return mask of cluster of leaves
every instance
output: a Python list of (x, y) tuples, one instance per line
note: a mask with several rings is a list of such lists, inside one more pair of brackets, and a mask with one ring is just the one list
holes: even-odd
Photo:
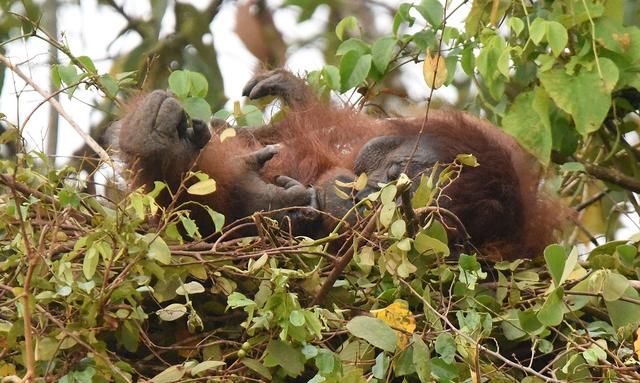
[(168, 80), (169, 87), (172, 92), (179, 101), (189, 116), (207, 121), (212, 117), (211, 108), (204, 97), (207, 95), (209, 86), (206, 78), (201, 73), (184, 70), (178, 70), (171, 73)]
[(87, 56), (72, 57), (72, 61), (67, 64), (59, 64), (52, 66), (51, 75), (56, 88), (61, 88), (64, 84), (64, 92), (71, 98), (79, 85), (85, 83), (87, 87), (92, 86), (99, 88), (108, 97), (112, 99), (116, 97), (120, 88), (130, 86), (134, 83), (133, 78), (136, 72), (126, 72), (118, 74), (115, 78), (107, 73), (100, 75), (92, 59)]
[[(14, 161), (0, 162), (0, 377), (44, 377), (66, 383), (149, 380), (155, 383), (194, 381), (282, 381), (339, 382), (524, 381), (614, 381), (639, 379), (640, 344), (632, 342), (640, 321), (638, 237), (609, 242), (581, 255), (575, 246), (548, 246), (543, 261), (489, 262), (472, 253), (451, 257), (446, 231), (439, 222), (438, 199), (464, 166), (476, 166), (472, 157), (463, 156), (423, 177), (406, 207), (409, 180), (401, 178), (358, 204), (367, 211), (358, 223), (338, 237), (337, 232), (320, 239), (292, 238), (261, 213), (253, 217), (259, 236), (231, 239), (235, 222), (224, 228), (224, 216), (206, 209), (219, 232), (215, 241), (205, 243), (184, 205), (161, 208), (155, 198), (168, 191), (160, 183), (150, 192), (135, 191), (116, 203), (79, 191), (69, 180), (80, 177), (76, 168), (51, 169), (45, 156), (21, 153)], [(337, 25), (339, 63), (310, 74), (309, 79), (323, 95), (362, 87), (365, 102), (375, 96), (383, 79), (406, 62), (423, 59), (426, 84), (432, 88), (450, 84), (459, 66), (474, 81), (480, 95), (478, 107), (500, 123), (543, 163), (548, 164), (554, 151), (575, 161), (564, 184), (574, 195), (585, 195), (586, 186), (605, 188), (580, 174), (596, 163), (614, 168), (623, 176), (638, 176), (633, 146), (625, 142), (625, 134), (636, 128), (624, 118), (635, 106), (617, 92), (638, 86), (638, 27), (623, 27), (614, 1), (572, 0), (530, 4), (476, 0), (462, 29), (446, 24), (453, 11), (434, 0), (400, 5), (390, 34), (370, 43), (348, 35), (358, 31), (358, 20), (349, 17)], [(169, 87), (193, 118), (208, 118), (212, 113), (204, 102), (209, 84), (200, 73), (175, 70), (169, 77)], [(79, 57), (72, 64), (53, 67), (54, 76), (71, 89), (88, 77), (109, 96), (131, 77), (99, 75), (89, 58)], [(236, 104), (232, 112), (218, 112), (215, 116), (246, 126), (263, 124), (259, 108)], [(215, 193), (216, 181), (196, 172), (181, 192), (197, 195)], [(365, 179), (338, 187), (359, 189)], [(341, 249), (344, 238), (352, 238), (351, 245)], [(410, 33), (406, 27), (424, 25)]]
[(618, 215), (607, 214), (611, 204), (632, 202), (637, 214), (639, 209), (634, 197), (623, 191), (640, 192), (640, 154), (633, 140), (640, 132), (637, 121), (640, 86), (640, 28), (634, 25), (624, 26), (624, 1), (575, 0), (546, 3), (501, 2), (486, 0), (475, 0), (463, 24), (449, 22), (461, 8), (434, 0), (399, 5), (390, 33), (370, 43), (358, 36), (360, 27), (355, 17), (344, 18), (336, 27), (336, 33), (342, 42), (337, 48), (338, 62), (311, 73), (308, 78), (321, 95), (346, 92), (356, 87), (362, 96), (358, 102), (378, 104), (376, 97), (387, 90), (385, 79), (402, 67), (415, 61), (422, 61), (426, 85), (433, 90), (453, 83), (464, 74), (477, 98), (457, 100), (472, 111), (483, 114), (514, 137), (545, 166), (559, 162), (563, 178), (553, 183), (573, 203), (578, 204), (602, 190), (607, 196), (604, 203), (596, 202), (586, 208), (584, 226), (595, 235), (602, 233), (611, 239), (619, 226), (616, 222)]
[[(486, 376), (495, 379), (592, 381), (596, 377), (612, 381), (633, 376), (637, 360), (631, 337), (640, 320), (640, 298), (636, 290), (639, 266), (638, 243), (618, 242), (595, 248), (584, 262), (578, 259), (577, 250), (554, 245), (545, 250), (545, 265), (522, 261), (500, 262), (489, 267), (474, 255), (462, 255), (452, 261), (444, 228), (436, 219), (439, 210), (430, 208), (463, 167), (476, 165), (468, 155), (424, 177), (410, 201), (415, 212), (425, 211), (424, 224), (414, 228), (397, 201), (410, 185), (405, 177), (368, 197), (369, 210), (356, 230), (351, 252), (335, 255), (332, 236), (317, 240), (292, 238), (263, 219), (260, 236), (225, 240), (225, 233), (213, 244), (200, 242), (196, 227), (182, 207), (162, 212), (162, 222), (150, 233), (145, 220), (160, 212), (155, 200), (164, 187), (160, 184), (150, 193), (133, 192), (117, 204), (109, 204), (75, 189), (68, 180), (78, 176), (73, 168), (48, 169), (46, 157), (21, 154), (16, 164), (3, 160), (0, 175), (3, 191), (0, 202), (0, 344), (3, 350), (0, 371), (4, 376), (32, 374), (64, 382), (128, 382), (145, 376), (155, 383), (179, 382), (184, 379), (226, 381), (251, 379), (277, 381), (299, 378), (313, 382), (412, 381), (458, 381)], [(215, 183), (202, 174), (194, 174), (195, 180), (185, 191), (197, 195), (215, 192)], [(335, 281), (328, 281), (340, 258), (352, 256)], [(319, 307), (311, 303), (326, 282), (331, 284)]]

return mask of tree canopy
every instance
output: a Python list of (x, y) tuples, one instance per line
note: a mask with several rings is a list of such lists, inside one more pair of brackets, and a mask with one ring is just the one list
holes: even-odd
[[(640, 377), (640, 223), (640, 14), (634, 0), (589, 0), (523, 1), (485, 0), (393, 2), (285, 1), (278, 5), (259, 0), (239, 4), (213, 0), (199, 8), (189, 3), (148, 0), (148, 15), (135, 17), (121, 1), (98, 0), (100, 8), (126, 21), (116, 40), (135, 34), (136, 42), (111, 59), (108, 71), (96, 64), (103, 57), (91, 57), (70, 47), (63, 33), (50, 34), (58, 7), (75, 8), (85, 2), (50, 1), (0, 0), (0, 87), (3, 99), (14, 97), (19, 108), (22, 92), (41, 92), (42, 105), (52, 105), (52, 120), (67, 119), (86, 143), (70, 161), (52, 161), (56, 154), (24, 143), (23, 130), (29, 118), (13, 120), (0, 108), (0, 144), (7, 148), (0, 162), (0, 373), (1, 382), (219, 382), (247, 381), (364, 382), (548, 382), (637, 381)], [(118, 172), (109, 144), (107, 128), (130, 98), (143, 90), (169, 87), (193, 118), (221, 118), (238, 127), (261, 125), (279, 117), (268, 105), (225, 99), (219, 53), (211, 40), (211, 25), (224, 6), (237, 7), (236, 36), (263, 67), (283, 66), (294, 53), (314, 45), (326, 59), (305, 77), (320, 97), (384, 117), (402, 114), (424, 115), (445, 103), (483, 117), (513, 136), (539, 163), (545, 174), (544, 188), (572, 210), (566, 231), (535, 260), (497, 261), (475, 253), (452, 257), (437, 208), (422, 210), (423, 218), (414, 233), (401, 201), (402, 185), (390, 183), (371, 199), (370, 226), (350, 229), (355, 239), (349, 248), (334, 250), (335, 234), (315, 239), (289, 236), (261, 213), (251, 217), (260, 235), (234, 239), (234, 224), (211, 211), (218, 235), (207, 242), (184, 206), (161, 207), (155, 199), (165, 185), (158, 183), (153, 191), (125, 191), (116, 177), (101, 174)], [(34, 80), (31, 70), (39, 51), (26, 58), (6, 55), (12, 46), (41, 40), (55, 53), (47, 64), (51, 90)], [(296, 13), (295, 29), (319, 16), (320, 32), (311, 38), (289, 39), (276, 21), (280, 11)], [(85, 134), (65, 109), (69, 104), (90, 102), (103, 118)], [(441, 171), (409, 198), (426, 205), (449, 180), (450, 173)], [(200, 180), (185, 193), (215, 193), (215, 182), (198, 173), (188, 175)], [(411, 85), (427, 90), (425, 100), (411, 100), (407, 95)], [(94, 99), (79, 98), (77, 89), (88, 90)], [(176, 21), (167, 33), (168, 19)]]

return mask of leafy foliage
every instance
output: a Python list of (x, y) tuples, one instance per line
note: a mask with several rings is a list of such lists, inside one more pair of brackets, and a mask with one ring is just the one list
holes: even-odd
[[(439, 222), (438, 200), (464, 166), (478, 166), (473, 157), (463, 155), (422, 177), (413, 194), (405, 176), (361, 202), (366, 218), (344, 234), (333, 233), (321, 239), (292, 238), (261, 213), (253, 217), (261, 236), (231, 238), (235, 222), (224, 227), (224, 217), (208, 208), (219, 234), (209, 242), (203, 241), (192, 218), (182, 206), (160, 207), (155, 200), (166, 187), (159, 182), (151, 192), (134, 191), (114, 202), (87, 192), (70, 182), (82, 178), (79, 170), (70, 166), (54, 169), (44, 155), (22, 151), (16, 158), (0, 162), (0, 374), (64, 382), (195, 381), (278, 381), (343, 382), (558, 381), (637, 381), (640, 347), (634, 337), (640, 324), (638, 233), (622, 240), (609, 240), (588, 250), (575, 238), (547, 248), (539, 260), (491, 261), (478, 254), (451, 255), (444, 227)], [(620, 13), (612, 12), (622, 1), (573, 0), (532, 3), (475, 0), (463, 26), (448, 25), (456, 10), (434, 0), (399, 5), (388, 34), (368, 41), (357, 18), (349, 17), (336, 25), (338, 60), (308, 75), (319, 94), (359, 92), (363, 106), (382, 94), (387, 79), (411, 61), (422, 61), (426, 86), (432, 90), (455, 83), (460, 68), (473, 82), (478, 96), (470, 109), (480, 110), (520, 141), (543, 164), (563, 163), (550, 183), (582, 212), (587, 230), (607, 222), (612, 233), (619, 226), (606, 212), (607, 203), (628, 202), (637, 209), (638, 149), (630, 140), (638, 131), (637, 119), (640, 57), (640, 28), (623, 25)], [(71, 63), (51, 68), (70, 96), (80, 82), (94, 86), (109, 98), (132, 83), (133, 74), (99, 75), (89, 57), (74, 57)], [(193, 118), (209, 118), (208, 76), (187, 70), (171, 72), (167, 83)], [(263, 115), (257, 106), (235, 104), (233, 112), (221, 111), (214, 115), (244, 126), (263, 125)], [(216, 182), (196, 172), (183, 192), (195, 195), (215, 194)], [(308, 17), (318, 6), (290, 0)], [(367, 179), (361, 179), (342, 188), (359, 188)], [(16, 139), (17, 134), (5, 134), (2, 140)], [(419, 226), (407, 211), (420, 216)], [(336, 280), (329, 277), (340, 267)]]

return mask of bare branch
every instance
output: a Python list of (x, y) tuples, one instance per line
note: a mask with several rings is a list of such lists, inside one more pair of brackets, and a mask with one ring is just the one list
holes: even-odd
[(67, 113), (59, 102), (54, 98), (52, 98), (50, 94), (39, 86), (30, 78), (9, 60), (7, 57), (0, 53), (0, 61), (9, 69), (17, 75), (43, 97), (49, 100), (49, 102), (83, 139), (87, 144), (92, 149), (97, 153), (101, 160), (107, 163), (111, 163), (111, 159), (107, 153), (90, 135), (83, 131), (81, 127)]

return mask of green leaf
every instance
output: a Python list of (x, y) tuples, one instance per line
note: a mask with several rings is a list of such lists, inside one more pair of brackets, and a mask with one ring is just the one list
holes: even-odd
[(117, 93), (119, 89), (118, 83), (108, 74), (107, 74), (100, 76), (100, 83), (102, 86), (105, 92), (107, 97), (113, 98), (116, 97)]
[(155, 376), (149, 381), (152, 383), (169, 383), (181, 381), (184, 376), (186, 372), (185, 368), (181, 365), (174, 365), (167, 368), (163, 371)]
[(622, 275), (612, 271), (613, 272), (607, 273), (607, 277), (603, 286), (602, 295), (605, 301), (615, 301), (623, 297), (626, 291), (630, 287), (630, 283), (627, 278)]
[(393, 371), (395, 377), (410, 375), (416, 373), (416, 368), (415, 363), (413, 360), (413, 352), (415, 346), (410, 346), (399, 352), (396, 356), (393, 361)]
[(448, 257), (450, 254), (450, 250), (446, 243), (443, 242), (426, 234), (421, 232), (416, 235), (413, 245), (416, 250), (419, 254), (443, 254), (444, 257)]
[(362, 55), (367, 54), (371, 52), (371, 47), (367, 43), (362, 40), (358, 38), (350, 38), (340, 44), (336, 51), (336, 56), (342, 56), (351, 51), (355, 51)]
[(490, 83), (494, 83), (496, 79), (502, 76), (506, 76), (504, 72), (506, 70), (508, 76), (508, 68), (509, 50), (503, 37), (498, 35), (493, 35), (486, 39), (485, 43), (477, 57), (476, 62), (478, 71), (485, 80), (494, 80)]
[(466, 74), (470, 76), (474, 74), (475, 63), (474, 46), (470, 45), (463, 49), (461, 58), (460, 63), (463, 70)]
[[(53, 83), (56, 88), (60, 88), (61, 86), (61, 79), (59, 70), (58, 65), (55, 65), (51, 66), (51, 79)], [(4, 83), (2, 82), (3, 78), (1, 74), (0, 76), (0, 84)]]
[(200, 236), (197, 225), (196, 224), (194, 220), (187, 216), (183, 215), (180, 216), (180, 221), (182, 224), (186, 232), (189, 236), (193, 238), (197, 238)]
[(289, 322), (294, 326), (303, 326), (305, 323), (305, 319), (304, 312), (300, 310), (293, 310), (289, 315)]
[(547, 28), (546, 35), (549, 46), (553, 52), (554, 56), (558, 57), (564, 50), (568, 42), (568, 34), (566, 29), (563, 25), (558, 22), (554, 21), (548, 21), (547, 24)]
[(611, 60), (607, 58), (603, 57), (599, 59), (600, 67), (602, 74), (602, 80), (604, 84), (605, 89), (609, 92), (611, 92), (615, 89), (620, 76), (620, 72), (616, 64)]
[(203, 285), (196, 281), (190, 281), (192, 282), (185, 283), (176, 289), (177, 294), (182, 296), (196, 294), (205, 292), (205, 289)]
[(91, 279), (94, 275), (96, 271), (97, 266), (99, 259), (99, 253), (95, 247), (90, 247), (86, 252), (83, 262), (83, 274), (86, 279)]
[(54, 338), (50, 337), (37, 337), (36, 340), (35, 357), (36, 361), (47, 361), (53, 359), (55, 355), (59, 349), (60, 342)]
[(163, 239), (156, 234), (150, 233), (143, 236), (143, 240), (148, 243), (149, 247), (148, 250), (147, 257), (160, 263), (165, 265), (169, 265), (172, 259), (171, 252), (169, 248)]
[(436, 339), (435, 344), (435, 351), (439, 354), (441, 358), (445, 363), (450, 364), (455, 361), (456, 347), (455, 341), (452, 335), (448, 333), (440, 333)]
[(531, 23), (530, 27), (529, 34), (532, 41), (537, 45), (541, 42), (545, 35), (546, 31), (547, 21), (541, 18), (537, 18)]
[(552, 146), (552, 140), (551, 125), (549, 114), (550, 101), (545, 92), (538, 88), (533, 91), (525, 92), (518, 95), (502, 120), (502, 125), (505, 131), (514, 137), (526, 150), (532, 154), (542, 163), (547, 165), (550, 161)]
[(188, 73), (186, 71), (179, 70), (172, 72), (168, 79), (169, 88), (176, 96), (181, 99), (185, 99), (189, 95), (190, 87), (190, 81)]
[(314, 358), (319, 354), (319, 350), (316, 346), (309, 344), (305, 344), (301, 350), (301, 351), (307, 360)]
[(519, 310), (515, 309), (510, 309), (504, 317), (503, 321), (500, 324), (500, 326), (504, 335), (507, 340), (512, 341), (524, 338), (528, 334), (523, 330), (518, 317)]
[(89, 73), (93, 74), (97, 74), (97, 70), (91, 58), (87, 56), (81, 56), (77, 57), (78, 61), (84, 66)]
[(355, 51), (349, 51), (342, 57), (340, 65), (340, 75), (342, 83), (342, 91), (346, 91), (350, 89), (358, 86), (364, 82), (371, 68), (372, 62), (372, 57), (370, 54), (362, 55)]
[(265, 354), (271, 358), (291, 377), (297, 377), (304, 371), (304, 357), (300, 351), (295, 349), (293, 346), (280, 340), (271, 340), (265, 349)]
[(563, 247), (557, 244), (553, 244), (546, 247), (544, 251), (544, 257), (550, 274), (551, 274), (555, 287), (559, 287), (562, 282), (562, 277), (565, 268), (566, 254)]
[(635, 246), (627, 244), (622, 244), (617, 246), (616, 247), (615, 254), (617, 254), (622, 262), (624, 264), (629, 267), (634, 267), (633, 263), (638, 253), (638, 248)]
[(79, 78), (76, 66), (72, 64), (66, 65), (57, 65), (57, 70), (60, 78), (65, 85), (69, 86), (77, 83)]
[[(636, 328), (640, 322), (640, 306), (636, 303), (619, 300), (613, 301), (604, 301), (608, 313), (611, 319), (611, 323), (617, 331), (617, 330), (630, 324)], [(633, 288), (629, 286), (623, 295), (626, 298), (636, 301), (640, 299), (640, 294)]]
[(338, 39), (342, 41), (344, 36), (345, 31), (359, 32), (359, 24), (357, 19), (353, 16), (348, 16), (340, 21), (336, 26), (335, 30), (336, 36), (337, 34)]
[(188, 97), (182, 101), (182, 105), (186, 113), (191, 117), (195, 119), (199, 119), (204, 121), (208, 121), (212, 115), (211, 107), (206, 100), (200, 97)]
[(559, 166), (562, 171), (573, 172), (584, 172), (585, 168), (583, 164), (578, 162), (567, 162)]
[(190, 95), (196, 97), (204, 98), (208, 92), (208, 82), (206, 78), (203, 74), (197, 72), (193, 72), (189, 71), (188, 74), (190, 85)]
[(414, 334), (412, 338), (413, 346), (413, 362), (415, 366), (418, 377), (422, 383), (432, 382), (431, 375), (431, 369), (430, 352), (427, 346), (419, 335)]
[(116, 333), (116, 337), (118, 340), (124, 347), (128, 351), (134, 353), (137, 351), (140, 341), (139, 343), (140, 334), (139, 327), (135, 324), (133, 320), (125, 320), (121, 326), (118, 329)]
[(594, 343), (590, 345), (588, 349), (582, 352), (582, 355), (588, 364), (595, 366), (599, 364), (599, 362), (606, 362), (607, 358), (607, 354), (606, 351), (608, 347), (605, 339), (599, 339)]
[(558, 326), (562, 321), (564, 314), (564, 304), (562, 300), (563, 295), (563, 291), (561, 288), (557, 288), (546, 299), (537, 314), (537, 319), (543, 324), (551, 327)]
[(634, 39), (630, 34), (631, 30), (627, 28), (626, 29), (622, 23), (615, 23), (607, 18), (601, 18), (595, 22), (595, 39), (598, 44), (608, 50), (618, 53), (623, 53), (630, 47), (629, 38)]
[(226, 365), (227, 364), (223, 361), (219, 361), (209, 360), (211, 361), (206, 361), (199, 363), (191, 369), (190, 373), (193, 377), (203, 372), (221, 367)]
[(512, 29), (515, 34), (515, 36), (519, 36), (522, 32), (524, 29), (525, 25), (523, 20), (519, 18), (515, 17), (510, 17), (507, 22), (508, 26)]
[(383, 205), (393, 205), (395, 208), (395, 200), (397, 193), (397, 188), (395, 185), (391, 184), (384, 187), (381, 191), (381, 196), (380, 194), (381, 201)]
[(187, 307), (183, 304), (173, 303), (162, 309), (157, 310), (156, 313), (162, 321), (173, 321), (179, 319), (187, 313)]
[(338, 91), (341, 89), (340, 74), (339, 69), (332, 65), (325, 65), (322, 70), (322, 74), (328, 87), (332, 90)]
[(375, 41), (371, 49), (372, 58), (374, 66), (380, 73), (385, 73), (390, 61), (393, 57), (396, 44), (396, 40), (391, 37), (384, 37)]
[(509, 77), (509, 70), (510, 54), (510, 50), (508, 49), (503, 49), (498, 57), (497, 66), (497, 68), (502, 75), (507, 78)]
[(215, 211), (208, 206), (204, 206), (214, 224), (216, 233), (220, 232), (224, 226), (225, 220), (225, 216), (222, 214)]
[(74, 208), (78, 208), (81, 201), (78, 192), (73, 189), (65, 187), (58, 192), (58, 199), (60, 203), (63, 207), (70, 206)]
[(219, 110), (213, 114), (212, 118), (226, 121), (228, 118), (232, 116), (232, 113), (225, 109), (221, 109)]
[(389, 226), (393, 221), (394, 216), (396, 211), (396, 206), (391, 204), (387, 204), (382, 206), (379, 217), (380, 222), (385, 228)]
[(548, 354), (552, 352), (554, 348), (554, 347), (553, 343), (545, 339), (539, 339), (538, 346), (538, 350), (544, 354)]
[(523, 331), (529, 334), (536, 334), (543, 330), (544, 328), (543, 324), (539, 321), (536, 314), (532, 308), (528, 310), (520, 311), (518, 313), (518, 320)]
[(389, 359), (383, 351), (376, 356), (375, 360), (375, 364), (373, 365), (371, 370), (374, 377), (381, 380), (386, 377), (386, 373), (389, 367)]
[(563, 110), (572, 116), (576, 126), (576, 130), (582, 135), (586, 135), (599, 129), (609, 110), (611, 103), (611, 96), (606, 87), (604, 82), (596, 72), (583, 70), (579, 74), (570, 75), (558, 68), (539, 74), (539, 78), (544, 88), (556, 104)]
[(263, 115), (261, 110), (255, 106), (250, 104), (243, 106), (242, 111), (245, 121), (245, 125), (251, 127), (260, 126), (264, 125)]
[(470, 154), (458, 154), (455, 159), (463, 165), (471, 167), (478, 167), (479, 165), (477, 159), (474, 155)]
[(192, 185), (187, 189), (187, 193), (194, 195), (207, 195), (212, 193), (216, 191), (216, 183), (214, 179), (209, 178), (198, 182)]
[(235, 308), (251, 306), (255, 306), (257, 304), (252, 300), (251, 300), (244, 295), (240, 293), (236, 292), (234, 292), (229, 295), (227, 299), (227, 303), (228, 307)]
[(347, 330), (356, 337), (364, 339), (372, 345), (386, 351), (391, 352), (395, 351), (397, 342), (397, 337), (393, 329), (390, 328), (386, 323), (379, 319), (366, 316), (357, 316), (349, 321), (346, 326)]
[(316, 366), (321, 374), (325, 375), (329, 374), (334, 371), (336, 359), (335, 355), (330, 350), (324, 349), (320, 349), (318, 354), (315, 358), (315, 362)]
[(441, 25), (444, 18), (444, 8), (439, 0), (422, 0), (419, 5), (414, 6), (418, 11), (433, 28), (439, 28)]
[(398, 35), (398, 29), (402, 23), (407, 23), (410, 28), (413, 25), (415, 21), (414, 17), (410, 15), (410, 11), (413, 5), (409, 3), (403, 3), (398, 6), (398, 9), (394, 17), (392, 29), (394, 35)]
[[(431, 361), (431, 373), (435, 378), (435, 382), (457, 382), (465, 380), (461, 378), (461, 369), (459, 365), (455, 364), (449, 364), (445, 363), (442, 359), (438, 358), (433, 358)], [(468, 372), (468, 368), (466, 365), (465, 367)]]
[(406, 231), (406, 223), (404, 220), (400, 219), (395, 221), (391, 224), (390, 231), (390, 233), (396, 238), (401, 238), (405, 235)]
[(433, 186), (433, 181), (424, 174), (420, 176), (420, 181), (417, 188), (413, 194), (411, 204), (414, 209), (428, 206), (432, 203), (435, 193)]
[(413, 41), (416, 45), (416, 49), (422, 52), (428, 51), (432, 52), (439, 51), (438, 47), (439, 45), (439, 38), (437, 38), (435, 32), (432, 30), (423, 30), (413, 35)]
[(254, 359), (248, 358), (243, 358), (241, 361), (242, 365), (243, 364), (247, 367), (260, 375), (270, 381), (272, 380), (272, 376), (268, 368), (267, 368), (259, 361)]

